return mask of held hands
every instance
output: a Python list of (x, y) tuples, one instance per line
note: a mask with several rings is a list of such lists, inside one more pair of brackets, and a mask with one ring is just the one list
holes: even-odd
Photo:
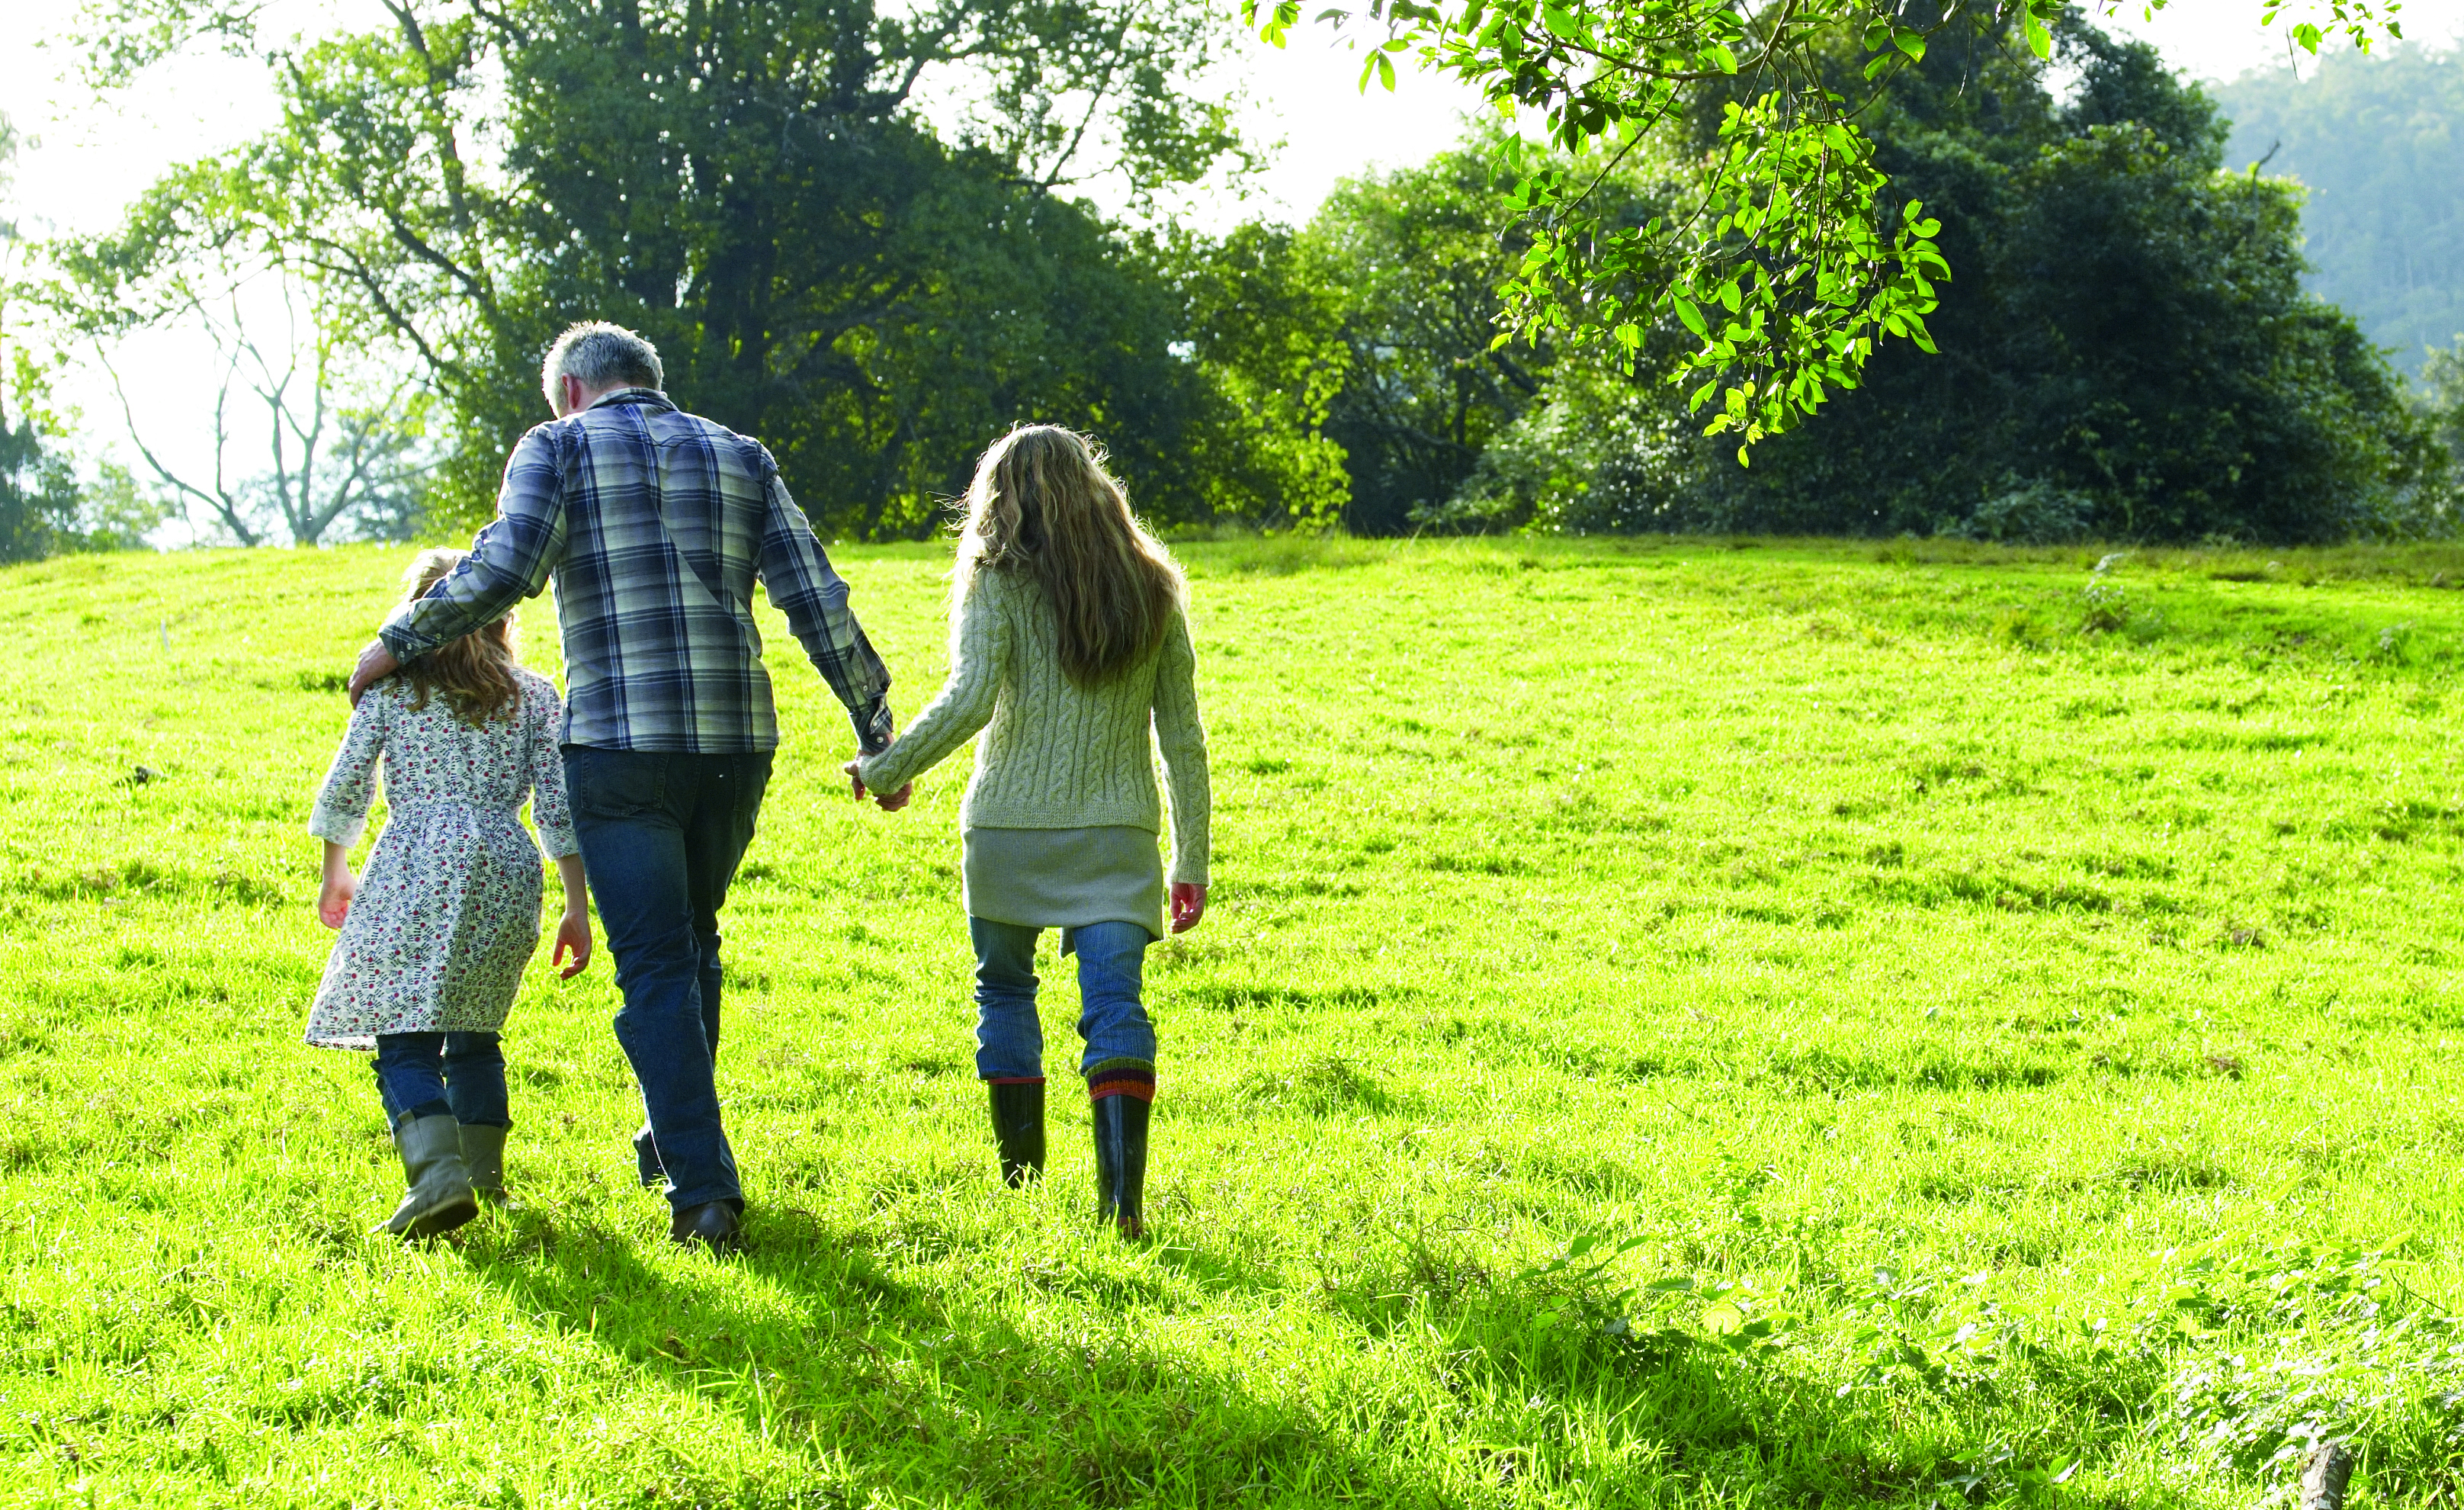
[[(559, 978), (569, 980), (583, 972), (589, 963), (593, 949), (593, 940), (587, 913), (568, 910), (561, 915), (557, 928), (552, 955), (552, 965), (558, 967)], [(570, 964), (565, 963), (566, 954), (571, 954)]]
[(368, 687), (398, 670), (401, 664), (381, 639), (369, 644), (360, 655), (347, 683), (347, 693), (351, 704), (356, 707)]
[(1205, 883), (1173, 882), (1168, 889), (1170, 915), (1170, 931), (1176, 935), (1187, 932), (1198, 925), (1203, 915), (1208, 888)]
[[(912, 780), (893, 793), (871, 793), (874, 801), (885, 811), (898, 811), (912, 801), (913, 785)], [(861, 802), (868, 794), (868, 789), (860, 774), (860, 761), (851, 760), (843, 766), (843, 771), (850, 780), (853, 798)]]

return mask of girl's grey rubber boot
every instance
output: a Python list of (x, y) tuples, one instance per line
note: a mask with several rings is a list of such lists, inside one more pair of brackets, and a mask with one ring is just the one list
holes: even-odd
[(504, 1148), (509, 1129), (501, 1126), (475, 1124), (460, 1124), (460, 1147), (474, 1197), (484, 1204), (505, 1210), (517, 1210), (517, 1204), (505, 1193), (503, 1167)]
[(1147, 1161), (1151, 1103), (1137, 1096), (1112, 1095), (1092, 1100), (1091, 1109), (1097, 1168), (1099, 1219), (1112, 1223), (1124, 1238), (1143, 1238), (1143, 1183)]
[(478, 1214), (471, 1179), (461, 1152), (461, 1126), (451, 1115), (442, 1113), (405, 1120), (396, 1127), (395, 1140), (403, 1161), (408, 1188), (403, 1202), (381, 1229), (406, 1238), (423, 1238), (457, 1228)]

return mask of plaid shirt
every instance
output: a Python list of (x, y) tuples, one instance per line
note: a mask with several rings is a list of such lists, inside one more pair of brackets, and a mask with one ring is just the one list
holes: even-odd
[(398, 608), (379, 632), (391, 654), (405, 662), (503, 616), (519, 598), (536, 596), (554, 576), (568, 689), (563, 744), (600, 747), (709, 753), (765, 751), (778, 745), (774, 705), (750, 601), (758, 578), (853, 721), (862, 751), (876, 752), (891, 742), (888, 672), (847, 607), (847, 587), (834, 571), (764, 446), (683, 411), (655, 390), (632, 388), (607, 394), (584, 411), (530, 431), (509, 457), (495, 519), (479, 533), (467, 559), (422, 598)]

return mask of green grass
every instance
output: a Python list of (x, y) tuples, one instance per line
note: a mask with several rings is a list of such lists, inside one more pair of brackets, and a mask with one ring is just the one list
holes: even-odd
[[(510, 1023), (520, 1213), (421, 1249), (368, 1235), (399, 1184), (362, 1061), (297, 1044), (324, 953), (305, 808), (345, 718), (336, 677), (386, 603), (399, 551), (74, 558), (0, 573), (0, 1503), (308, 1505), (1377, 1504), (1483, 1507), (1852, 1503), (2251, 1506), (2285, 1480), (2271, 1459), (2306, 1420), (2362, 1445), (2359, 1504), (2454, 1504), (2464, 1478), (2458, 1204), (2464, 784), (2453, 712), (2464, 645), (2464, 549), (2142, 554), (2092, 575), (2095, 552), (1683, 541), (1634, 546), (1227, 543), (1188, 546), (1218, 795), (1217, 891), (1202, 929), (1154, 951), (1150, 992), (1163, 1039), (1149, 1247), (1096, 1231), (1082, 1107), (1058, 1096), (1048, 1186), (1000, 1189), (972, 1060), (953, 816), (964, 766), (934, 772), (894, 818), (841, 795), (846, 721), (772, 632), (789, 742), (727, 925), (735, 993), (720, 1077), (752, 1202), (750, 1255), (721, 1263), (670, 1251), (658, 1200), (629, 1187), (631, 1100), (605, 964), (565, 986), (538, 968)], [(842, 563), (912, 714), (941, 671), (935, 554), (851, 549)], [(1047, 1032), (1066, 1054), (1075, 988), (1052, 969)], [(554, 660), (544, 602), (523, 623), (535, 664)]]

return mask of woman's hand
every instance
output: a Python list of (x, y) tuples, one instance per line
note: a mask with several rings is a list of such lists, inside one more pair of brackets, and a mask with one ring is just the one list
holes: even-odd
[(1170, 931), (1175, 935), (1186, 932), (1198, 925), (1203, 915), (1208, 888), (1205, 883), (1172, 882), (1168, 888), (1170, 907)]
[(346, 849), (328, 840), (325, 845), (321, 887), (317, 910), (319, 921), (330, 929), (340, 930), (356, 895), (356, 880), (348, 865)]
[[(587, 912), (569, 908), (560, 917), (552, 956), (552, 965), (559, 966), (560, 979), (572, 979), (586, 968), (594, 946)], [(572, 956), (569, 964), (564, 963), (568, 953)]]

